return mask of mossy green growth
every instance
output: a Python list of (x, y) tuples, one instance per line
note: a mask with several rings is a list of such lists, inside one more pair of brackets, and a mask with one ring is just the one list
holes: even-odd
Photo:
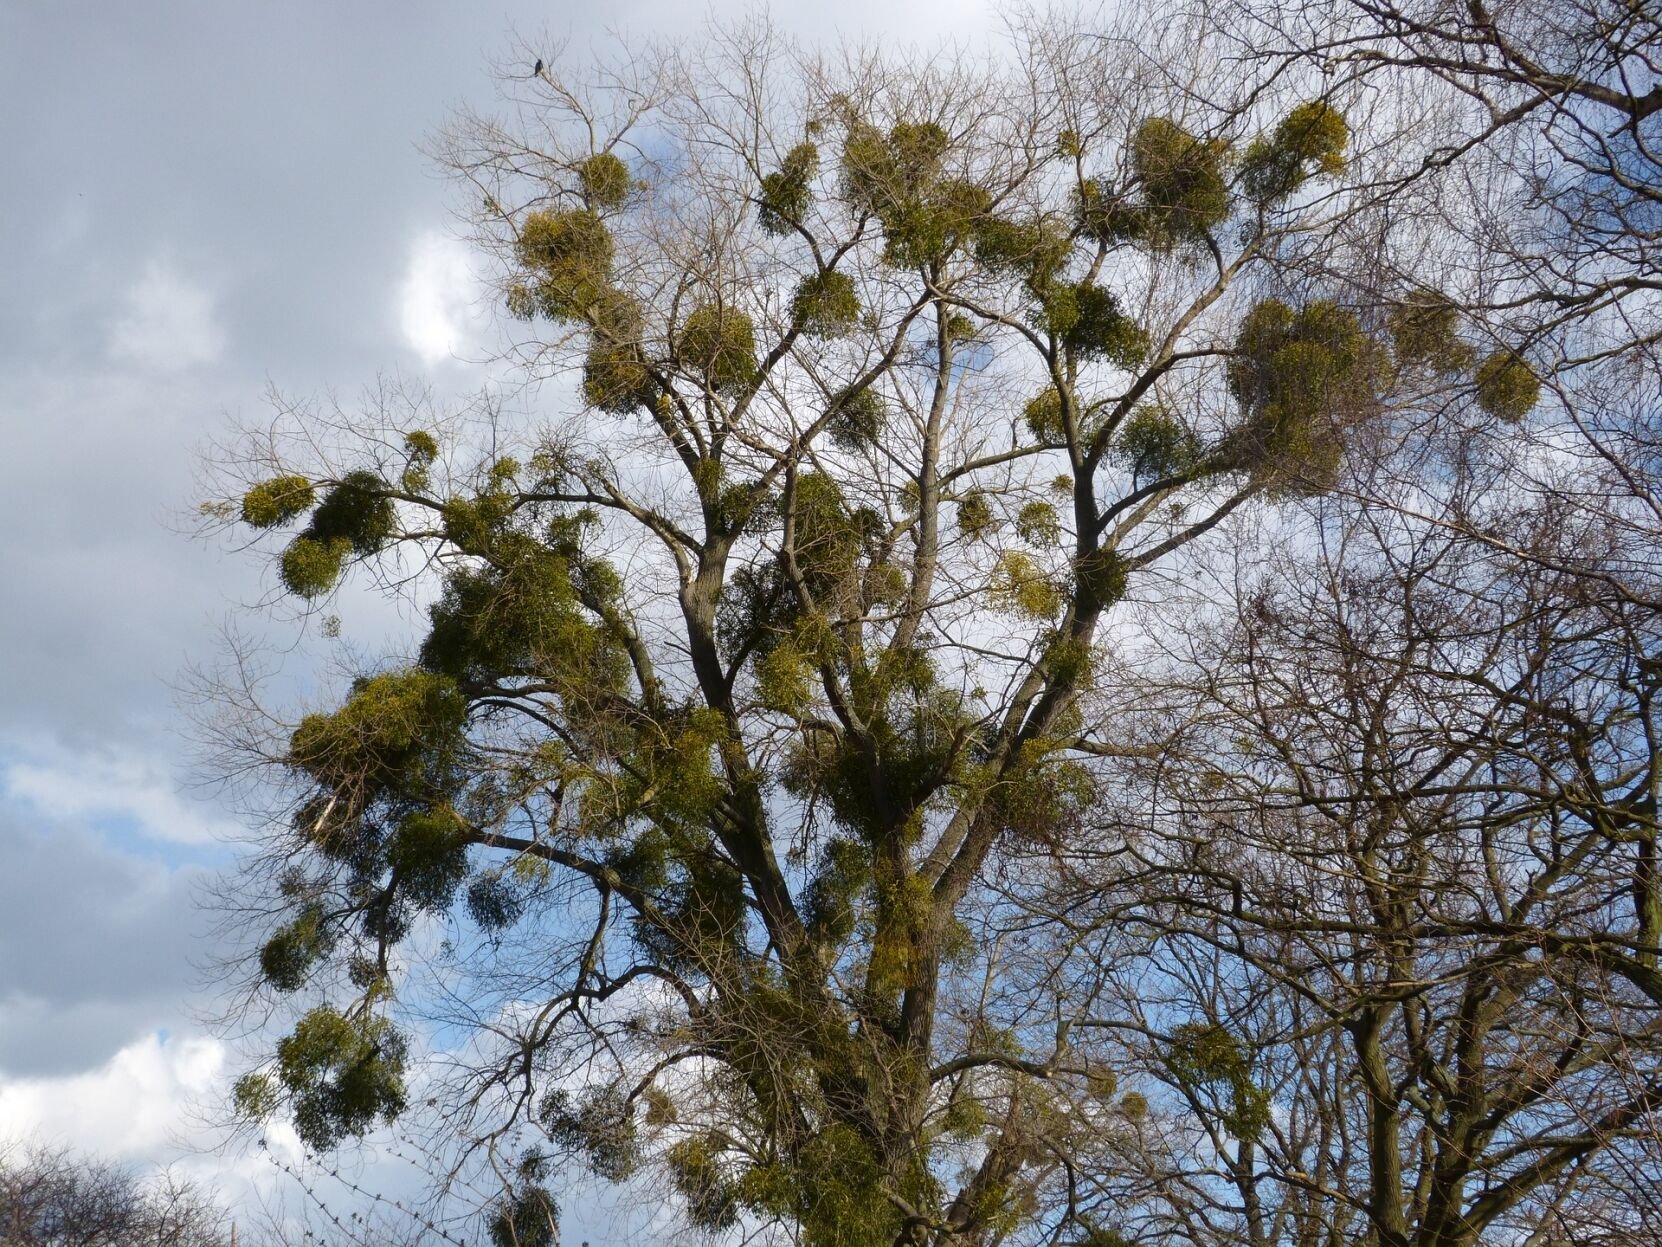
[(1120, 601), (1125, 595), (1129, 578), (1129, 568), (1123, 556), (1115, 549), (1100, 547), (1078, 560), (1075, 573), (1078, 590), (1085, 606), (1091, 609), (1105, 609)]
[(869, 980), (878, 992), (896, 992), (919, 985), (926, 963), (925, 949), (932, 912), (932, 893), (927, 881), (916, 874), (897, 878), (880, 879), (875, 886), (875, 928), (870, 951)]
[(888, 416), (887, 407), (878, 393), (869, 386), (851, 393), (844, 392), (834, 398), (828, 432), (833, 443), (843, 450), (862, 451), (874, 447), (878, 442), (886, 426)]
[(454, 681), (446, 676), (418, 669), (407, 669), (360, 679), (342, 706), (334, 712), (306, 715), (291, 736), (287, 760), (328, 790), (364, 799), (387, 793), (420, 798), (444, 787), (444, 772), (460, 748), (468, 705)]
[(974, 255), (978, 262), (996, 272), (1020, 273), (1036, 286), (1048, 284), (1066, 263), (1072, 244), (1062, 223), (1046, 218), (1018, 220), (986, 214), (974, 222)]
[(995, 566), (990, 585), (990, 594), (995, 607), (1033, 621), (1053, 619), (1062, 607), (1062, 596), (1056, 585), (1048, 578), (1030, 556), (1018, 551), (1006, 551), (1001, 553)]
[(540, 310), (540, 304), (536, 293), (528, 283), (520, 278), (508, 282), (504, 295), (504, 302), (509, 315), (516, 320), (533, 321)]
[(1139, 240), (1153, 234), (1153, 241), (1167, 241), (1160, 237), (1145, 208), (1135, 202), (1127, 195), (1116, 191), (1102, 178), (1084, 178), (1074, 192), (1074, 217), (1081, 234), (1094, 242), (1110, 244)]
[(711, 388), (718, 391), (743, 387), (753, 383), (757, 376), (756, 351), (754, 327), (750, 317), (737, 310), (712, 304), (696, 308), (688, 315), (676, 340), (676, 351), (682, 362), (702, 372)]
[(1175, 1082), (1190, 1090), (1209, 1090), (1220, 1102), (1220, 1121), (1234, 1137), (1244, 1140), (1254, 1138), (1270, 1123), (1269, 1095), (1254, 1083), (1251, 1076), (1251, 1060), (1238, 1038), (1219, 1023), (1195, 1022), (1177, 1026), (1165, 1051), (1166, 1068)]
[(979, 490), (971, 490), (959, 500), (956, 513), (958, 528), (967, 540), (974, 541), (985, 540), (997, 531), (997, 517), (985, 493)]
[(758, 211), (759, 223), (766, 232), (776, 235), (788, 234), (802, 221), (812, 202), (812, 181), (818, 170), (819, 155), (817, 146), (811, 142), (802, 142), (786, 153), (777, 171), (764, 175), (761, 182)]
[(656, 1085), (648, 1087), (641, 1096), (644, 1107), (643, 1117), (646, 1126), (656, 1128), (675, 1124), (679, 1115), (674, 1099), (667, 1091)]
[(584, 1152), (591, 1169), (599, 1176), (611, 1182), (624, 1182), (637, 1170), (640, 1159), (640, 1143), (631, 1107), (620, 1090), (609, 1086), (586, 1095), (580, 1103), (574, 1103), (570, 1093), (558, 1088), (545, 1096), (538, 1108), (539, 1120), (555, 1144)]
[(670, 882), (657, 893), (658, 918), (651, 922), (637, 918), (634, 937), (645, 953), (660, 963), (696, 977), (730, 972), (742, 954), (740, 948), (747, 912), (743, 880), (732, 866), (706, 850), (688, 851), (684, 845), (672, 870)]
[(1503, 348), (1492, 353), (1478, 366), (1475, 377), (1477, 402), (1483, 410), (1509, 423), (1523, 419), (1540, 402), (1541, 382), (1527, 362), (1515, 352)]
[(896, 124), (890, 131), (888, 143), (890, 154), (903, 173), (919, 175), (936, 168), (950, 146), (950, 137), (941, 126), (933, 122), (902, 122)]
[(325, 541), (303, 534), (291, 541), (280, 557), (279, 574), (284, 585), (289, 591), (302, 598), (314, 599), (328, 592), (338, 581), (346, 559), (351, 551), (351, 542), (343, 537)]
[(626, 414), (653, 406), (660, 392), (645, 356), (637, 345), (596, 340), (585, 355), (583, 374), (583, 392), (585, 400), (591, 407), (613, 414)]
[(319, 541), (330, 542), (340, 538), (346, 539), (355, 553), (369, 556), (380, 550), (395, 532), (396, 510), (383, 482), (373, 472), (355, 471), (347, 474), (328, 490), (313, 512), (306, 534)]
[(881, 213), (886, 232), (884, 261), (892, 267), (914, 269), (938, 263), (977, 234), (979, 225), (991, 208), (993, 196), (984, 188), (962, 179), (946, 179), (932, 186), (925, 195), (892, 203)]
[(627, 658), (619, 641), (593, 615), (591, 607), (605, 607), (615, 593), (610, 566), (586, 556), (574, 543), (550, 543), (508, 542), (508, 551), (489, 566), (456, 569), (447, 577), (442, 595), (430, 608), (431, 627), (420, 654), (422, 665), (466, 685), (483, 685), (528, 678), (550, 682), (581, 705), (622, 690), (628, 678)]
[(1113, 1229), (1098, 1227), (1087, 1228), (1082, 1237), (1073, 1240), (1069, 1247), (1136, 1247), (1133, 1241)]
[(792, 301), (791, 316), (809, 336), (829, 338), (841, 336), (850, 331), (858, 321), (861, 307), (852, 278), (842, 272), (829, 270), (809, 275), (799, 284)]
[(467, 872), (467, 850), (470, 828), (451, 806), (441, 803), (428, 808), (414, 810), (401, 818), (387, 844), (387, 862), (393, 872), (398, 893), (419, 909), (435, 910), (447, 907)]
[(621, 290), (608, 289), (589, 306), (586, 317), (594, 332), (585, 358), (583, 388), (585, 399), (595, 408), (615, 414), (624, 414), (654, 405), (661, 394), (644, 348), (644, 318), (638, 301)]
[(1363, 334), (1355, 314), (1330, 301), (1317, 300), (1296, 311), (1280, 300), (1268, 299), (1257, 303), (1243, 319), (1228, 370), (1229, 387), (1249, 417), (1227, 440), (1226, 454), (1236, 465), (1256, 472), (1276, 489), (1305, 493), (1323, 492), (1335, 482), (1344, 451), (1343, 428), (1372, 410), (1379, 348)]
[(469, 885), (465, 898), (467, 913), (479, 927), (488, 932), (498, 932), (506, 929), (518, 921), (524, 910), (524, 899), (511, 882), (498, 872), (480, 874)]
[(1349, 128), (1343, 114), (1325, 101), (1314, 100), (1296, 106), (1284, 117), (1270, 136), (1253, 141), (1241, 162), (1241, 183), (1247, 195), (1258, 202), (1269, 202), (1286, 197), (1314, 176), (1331, 176), (1343, 170), (1346, 164), (1344, 153), (1349, 141)]
[(1018, 513), (1015, 524), (1016, 533), (1021, 540), (1030, 545), (1040, 547), (1054, 546), (1059, 540), (1061, 533), (1060, 520), (1055, 508), (1047, 502), (1035, 500), (1024, 505)]
[(521, 263), (532, 274), (535, 299), (543, 313), (557, 320), (580, 318), (608, 292), (615, 247), (606, 224), (590, 209), (557, 212), (541, 209), (528, 214), (523, 222), (516, 250)]
[[(803, 1247), (883, 1247), (896, 1241), (900, 1217), (888, 1200), (872, 1197), (885, 1186), (886, 1176), (872, 1145), (846, 1124), (829, 1125), (804, 1146), (794, 1171), (792, 1210), (802, 1235)], [(900, 1194), (913, 1206), (933, 1215), (939, 1200), (938, 1189), (921, 1160), (899, 1179)]]
[(430, 470), (438, 451), (437, 441), (431, 434), (420, 430), (408, 432), (405, 437), (406, 465), (400, 476), (400, 488), (404, 493), (418, 494), (425, 493), (431, 482)]
[(579, 163), (576, 170), (586, 202), (591, 209), (603, 211), (621, 209), (634, 186), (627, 164), (613, 152), (602, 152), (589, 157)]
[(1161, 246), (1201, 238), (1227, 218), (1231, 208), (1225, 169), (1230, 149), (1226, 141), (1196, 137), (1168, 118), (1149, 117), (1138, 127), (1130, 142), (1130, 161), (1140, 184), (1143, 201), (1140, 211), (1122, 226), (1144, 241)]
[(263, 978), (279, 991), (292, 992), (302, 988), (313, 965), (325, 955), (331, 942), (323, 921), (324, 915), (321, 906), (313, 904), (304, 907), (296, 917), (282, 927), (262, 946), (259, 959)]
[(728, 724), (719, 711), (703, 707), (695, 707), (688, 711), (676, 730), (668, 737), (668, 746), (655, 757), (654, 781), (663, 791), (660, 799), (664, 808), (682, 816), (691, 823), (701, 824), (727, 793), (726, 778), (713, 757), (728, 737)]
[(1147, 354), (1149, 341), (1146, 331), (1122, 311), (1117, 298), (1110, 291), (1090, 283), (1056, 283), (1040, 292), (1043, 327), (1058, 338), (1066, 348), (1086, 358), (1102, 358), (1123, 368), (1135, 368)]
[(269, 1120), (276, 1112), (280, 1103), (280, 1091), (270, 1075), (257, 1072), (241, 1075), (234, 1083), (232, 1093), (232, 1105), (237, 1117), (243, 1121), (259, 1123)]
[(671, 1146), (664, 1157), (674, 1187), (684, 1202), (688, 1219), (698, 1230), (712, 1234), (731, 1229), (737, 1222), (740, 1209), (737, 1191), (721, 1160), (723, 1141), (719, 1134), (703, 1134), (684, 1139)]
[(1137, 479), (1160, 480), (1188, 473), (1199, 460), (1201, 447), (1197, 436), (1174, 415), (1156, 405), (1147, 404), (1136, 407), (1120, 428), (1116, 442), (1116, 451)]
[(796, 560), (812, 591), (817, 594), (830, 590), (854, 571), (861, 552), (863, 533), (856, 516), (851, 513), (836, 481), (823, 472), (805, 473), (797, 479), (791, 506), (795, 530)]
[(1097, 784), (1088, 766), (1076, 760), (1052, 756), (1056, 750), (1049, 742), (1037, 741), (1025, 745), (1007, 770), (989, 792), (987, 810), (1005, 827), (1022, 838), (1041, 844), (1063, 843), (1076, 830), (1098, 801)]
[(245, 494), (241, 504), (241, 519), (252, 527), (266, 529), (286, 522), (309, 509), (315, 501), (315, 489), (307, 478), (297, 475), (282, 475), (253, 485)]
[(812, 939), (826, 947), (839, 947), (854, 933), (859, 902), (870, 889), (872, 881), (871, 853), (867, 846), (853, 839), (835, 837), (825, 846), (813, 876), (804, 892), (803, 903), (804, 922)]
[(942, 1133), (962, 1140), (971, 1141), (981, 1137), (986, 1130), (989, 1120), (986, 1105), (969, 1093), (961, 1093), (950, 1101), (942, 1115), (939, 1127)]
[(553, 1194), (539, 1183), (527, 1182), (516, 1187), (494, 1207), (488, 1226), (491, 1243), (496, 1247), (557, 1247), (560, 1208)]
[(1062, 444), (1065, 436), (1062, 395), (1055, 387), (1048, 387), (1027, 403), (1023, 412), (1024, 424), (1037, 441), (1048, 445)]
[(899, 122), (886, 137), (870, 123), (855, 121), (848, 129), (842, 154), (844, 192), (857, 209), (881, 215), (894, 206), (916, 198), (939, 177), (942, 159), (950, 146), (950, 138), (940, 126), (932, 122)]
[(764, 708), (791, 715), (800, 714), (810, 703), (813, 667), (791, 640), (785, 638), (761, 656), (756, 665), (757, 697)]
[(843, 190), (858, 211), (874, 213), (882, 222), (885, 232), (884, 262), (894, 267), (915, 268), (937, 263), (958, 247), (970, 242), (993, 204), (990, 192), (973, 182), (943, 177), (942, 160), (950, 146), (949, 135), (933, 122), (899, 122), (886, 136), (867, 122), (852, 123), (843, 145)]
[(1411, 296), (1391, 309), (1388, 324), (1398, 362), (1407, 366), (1424, 365), (1445, 376), (1470, 368), (1475, 356), (1473, 348), (1458, 336), (1460, 311), (1447, 297), (1432, 291), (1423, 291)]
[(289, 1094), (295, 1129), (305, 1143), (314, 1150), (328, 1151), (345, 1138), (360, 1136), (379, 1122), (391, 1122), (403, 1111), (406, 1101), (403, 1079), (407, 1052), (405, 1040), (389, 1021), (363, 1013), (346, 1016), (325, 1005), (307, 1013), (277, 1047), (278, 1076)]

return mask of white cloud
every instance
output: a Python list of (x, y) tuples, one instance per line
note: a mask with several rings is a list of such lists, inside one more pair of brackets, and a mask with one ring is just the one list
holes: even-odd
[(124, 310), (113, 325), (109, 350), (114, 359), (130, 361), (155, 372), (175, 372), (216, 360), (225, 347), (225, 337), (216, 319), (212, 294), (188, 280), (161, 259), (149, 260), (142, 274), (123, 294)]
[(225, 839), (237, 829), (211, 815), (207, 807), (181, 795), (166, 769), (158, 763), (131, 755), (108, 754), (101, 756), (58, 749), (49, 751), (37, 750), (0, 760), (0, 789), (10, 801), (31, 807), (34, 812), (60, 821), (105, 820), (127, 824), (152, 840), (186, 844), (206, 844)]
[(244, 1146), (222, 1151), (223, 1135), (219, 1117), (235, 1072), (227, 1044), (201, 1033), (171, 1038), (154, 1033), (126, 1045), (100, 1066), (66, 1076), (12, 1079), (0, 1075), (0, 1147), (12, 1142), (62, 1148), (98, 1159), (147, 1167), (165, 1166), (179, 1176), (203, 1183), (236, 1212), (267, 1207), (271, 1194), (288, 1183), (273, 1159), (295, 1167), (304, 1157), (298, 1137), (286, 1123), (275, 1122), (262, 1132), (264, 1152)]
[(406, 342), (428, 366), (457, 358), (475, 341), (483, 323), (478, 304), (479, 285), (466, 244), (433, 231), (423, 231), (413, 240), (398, 300), (400, 326)]
[(100, 1067), (63, 1077), (0, 1079), (0, 1120), (9, 1134), (120, 1159), (152, 1159), (176, 1146), (185, 1108), (204, 1099), (225, 1079), (226, 1051), (222, 1043), (205, 1035), (171, 1040), (154, 1034), (125, 1046)]

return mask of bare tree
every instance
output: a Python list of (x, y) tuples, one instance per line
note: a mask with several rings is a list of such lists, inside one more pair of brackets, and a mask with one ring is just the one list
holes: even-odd
[(0, 1242), (7, 1247), (221, 1247), (231, 1236), (225, 1211), (205, 1193), (165, 1172), (147, 1183), (126, 1168), (56, 1150), (15, 1146), (0, 1152)]
[[(1104, 969), (1095, 986), (1099, 1020), (1146, 1082), (1148, 1124), (1080, 1196), (1128, 1232), (1160, 1241), (1425, 1245), (1501, 1242), (1613, 1244), (1646, 1241), (1662, 1222), (1662, 977), (1662, 899), (1656, 865), (1656, 615), (1595, 575), (1630, 559), (1621, 527), (1588, 525), (1575, 511), (1530, 508), (1515, 497), (1510, 539), (1543, 557), (1521, 562), (1443, 528), (1384, 511), (1325, 504), (1315, 551), (1291, 553), (1243, 588), (1244, 611), (1158, 671), (1164, 716), (1151, 713), (1144, 684), (1141, 752), (1124, 741), (1110, 854), (1047, 858), (1058, 868), (1032, 900), (1096, 933), (1074, 955)], [(1574, 548), (1580, 567), (1554, 568)]]

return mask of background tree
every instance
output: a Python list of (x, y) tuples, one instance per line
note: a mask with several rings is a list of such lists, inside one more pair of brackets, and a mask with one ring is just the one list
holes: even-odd
[(148, 1185), (127, 1169), (63, 1152), (14, 1146), (0, 1152), (0, 1242), (9, 1247), (220, 1247), (231, 1240), (231, 1228), (224, 1210), (205, 1193), (166, 1174)]
[[(489, 1223), (499, 1242), (553, 1233), (546, 1158), (577, 1156), (606, 1179), (661, 1164), (695, 1227), (777, 1222), (814, 1245), (1111, 1235), (1078, 1201), (1079, 1180), (1131, 1135), (1141, 1107), (1115, 1095), (1116, 1044), (1098, 1040), (1096, 1000), (1050, 970), (1080, 935), (1068, 915), (1013, 903), (1008, 875), (1037, 843), (1064, 855), (1092, 841), (1100, 755), (1123, 726), (1084, 715), (1128, 599), (1178, 569), (1179, 552), (1252, 502), (1324, 493), (1425, 394), (1456, 389), (1514, 417), (1534, 404), (1534, 374), (1512, 354), (1477, 356), (1432, 294), (1381, 303), (1371, 268), (1348, 280), (1342, 259), (1386, 245), (1370, 187), (1404, 177), (1396, 129), (1314, 74), (1225, 72), (1209, 27), (1161, 19), (1099, 32), (1057, 21), (1021, 27), (1001, 60), (803, 55), (757, 24), (713, 32), (705, 44), (551, 66), (509, 81), (506, 116), (463, 118), (438, 148), (468, 190), (519, 332), (511, 354), (555, 398), (556, 415), (518, 424), (494, 406), (472, 421), (390, 406), (360, 415), (288, 412), (240, 446), (215, 517), (280, 532), (279, 581), (303, 602), (322, 603), (347, 571), (432, 594), (419, 650), (365, 664), (341, 699), (267, 744), (294, 801), (248, 881), (278, 917), (257, 958), (264, 983), (305, 1003), (294, 1029), (236, 1093), (251, 1118), (286, 1110), (310, 1145), (324, 1149), (401, 1114), (409, 1097), (408, 1021), (445, 1006), (458, 1034), (444, 1127), (457, 1150), (499, 1164), (508, 1192)], [(1199, 1046), (1188, 1079), (1234, 1085), (1232, 1058)], [(412, 970), (436, 926), (448, 933), (425, 983)], [(1265, 1113), (1243, 1082), (1238, 1126)]]
[[(1146, 736), (1123, 740), (1112, 803), (1121, 818), (1099, 837), (1119, 852), (1052, 861), (1063, 891), (1037, 888), (1032, 904), (1098, 931), (1074, 950), (1072, 976), (1095, 983), (1100, 1026), (1125, 1046), (1120, 1064), (1159, 1088), (1138, 1139), (1081, 1194), (1137, 1236), (1195, 1242), (1457, 1244), (1491, 1241), (1639, 1242), (1655, 1231), (1662, 1120), (1655, 831), (1654, 614), (1615, 593), (1590, 594), (1588, 577), (1515, 561), (1446, 531), (1381, 511), (1325, 504), (1321, 550), (1287, 557), (1248, 588), (1248, 609), (1221, 629), (1192, 632), (1182, 655), (1159, 669), (1163, 716), (1142, 682), (1130, 686)], [(1540, 512), (1514, 515), (1513, 535), (1535, 549), (1575, 547), (1586, 566), (1624, 557), (1618, 533)]]

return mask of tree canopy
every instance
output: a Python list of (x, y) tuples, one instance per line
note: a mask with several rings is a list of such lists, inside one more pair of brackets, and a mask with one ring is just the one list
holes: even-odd
[[(1310, 9), (1314, 52), (1290, 47), (1263, 11), (1219, 8), (1188, 18), (1022, 19), (996, 57), (800, 50), (760, 21), (712, 30), (701, 44), (538, 58), (499, 116), (463, 115), (434, 143), (496, 272), (507, 347), (529, 397), (445, 414), (395, 395), (358, 413), (288, 410), (230, 457), (212, 517), (260, 536), (283, 594), (315, 611), (349, 578), (416, 597), (426, 621), (410, 652), (366, 658), (338, 699), (269, 734), (238, 728), (289, 803), (242, 884), (267, 924), (252, 962), (263, 990), (293, 1004), (293, 1026), (235, 1092), (244, 1116), (284, 1115), (321, 1151), (403, 1116), (417, 1095), (442, 1111), (446, 1161), (503, 1175), (485, 1227), (497, 1244), (553, 1241), (560, 1166), (619, 1182), (662, 1172), (684, 1225), (716, 1235), (765, 1230), (814, 1247), (939, 1243), (1594, 1243), (1654, 1224), (1662, 912), (1655, 840), (1653, 414), (1613, 377), (1657, 377), (1640, 311), (1648, 270), (1617, 247), (1555, 286), (1540, 256), (1572, 265), (1543, 175), (1600, 196), (1631, 164), (1516, 166), (1543, 108), (1640, 150), (1650, 95), (1609, 100), (1488, 20)], [(1502, 112), (1486, 91), (1541, 97)]]

